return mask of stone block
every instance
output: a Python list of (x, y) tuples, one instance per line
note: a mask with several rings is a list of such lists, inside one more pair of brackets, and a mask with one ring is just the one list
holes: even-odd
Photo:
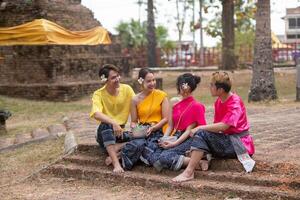
[(51, 125), (48, 127), (47, 128), (50, 134), (50, 135), (54, 136), (58, 136), (58, 135), (67, 131), (65, 126), (62, 124), (53, 124), (55, 125)]
[(25, 134), (17, 134), (15, 137), (14, 145), (15, 144), (19, 144), (27, 142), (33, 139), (31, 134), (29, 133)]
[(35, 139), (40, 139), (45, 138), (49, 136), (50, 136), (49, 132), (45, 129), (38, 128), (38, 129), (33, 130), (31, 134), (31, 136)]
[(8, 147), (14, 144), (14, 142), (15, 138), (1, 138), (0, 141), (0, 149)]

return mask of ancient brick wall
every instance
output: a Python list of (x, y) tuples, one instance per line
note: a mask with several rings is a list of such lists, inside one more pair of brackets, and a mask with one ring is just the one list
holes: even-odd
[[(66, 101), (76, 99), (84, 95), (89, 94), (94, 90), (99, 87), (98, 71), (100, 66), (107, 63), (114, 64), (120, 68), (124, 77), (129, 77), (132, 67), (129, 57), (122, 55), (120, 46), (115, 37), (111, 36), (112, 40), (112, 45), (99, 45), (95, 46), (81, 45), (45, 45), (27, 46), (23, 45), (13, 46), (0, 46), (0, 94), (35, 99), (44, 99), (54, 101)], [(93, 14), (90, 10), (81, 5), (81, 0), (0, 0), (0, 27), (9, 27), (19, 25), (37, 19), (42, 18), (50, 20), (70, 30), (86, 30), (102, 24), (93, 18)]]
[(43, 18), (54, 22), (66, 28), (74, 31), (81, 30), (85, 30), (96, 27), (102, 24), (94, 18), (92, 11), (82, 5), (80, 0), (12, 0), (0, 0), (1, 5), (0, 10), (0, 27), (9, 27), (18, 25), (38, 19)]
[(114, 64), (120, 68), (123, 76), (129, 76), (131, 67), (128, 58), (120, 54), (120, 46), (117, 44), (113, 45), (83, 46), (55, 45), (25, 46), (0, 46), (0, 55), (3, 59), (0, 63), (0, 84), (12, 84), (16, 83), (20, 84), (25, 83), (29, 84), (36, 83), (52, 83), (75, 82), (98, 80), (98, 73), (99, 67), (106, 63), (110, 63)]

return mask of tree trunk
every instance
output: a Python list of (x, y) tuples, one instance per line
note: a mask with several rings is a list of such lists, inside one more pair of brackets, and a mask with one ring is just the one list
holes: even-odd
[(222, 30), (223, 34), (222, 41), (222, 64), (221, 68), (224, 70), (230, 70), (235, 69), (237, 68), (236, 59), (234, 51), (234, 38), (235, 40), (234, 33), (234, 24), (235, 26), (234, 19), (234, 0), (223, 0), (222, 3), (222, 9), (223, 7), (222, 16)]
[(275, 86), (274, 73), (273, 69), (272, 50), (271, 30), (270, 23), (271, 25), (270, 14), (270, 0), (258, 0), (257, 4), (256, 23), (256, 34), (254, 52), (254, 56), (253, 71), (252, 82), (248, 98), (248, 102), (253, 101), (270, 100), (277, 99), (277, 92)]
[(153, 8), (153, 0), (148, 0), (148, 5), (147, 10), (148, 16), (147, 27), (147, 31), (148, 51), (147, 56), (148, 54), (148, 67), (157, 67), (156, 58), (156, 43), (155, 26)]

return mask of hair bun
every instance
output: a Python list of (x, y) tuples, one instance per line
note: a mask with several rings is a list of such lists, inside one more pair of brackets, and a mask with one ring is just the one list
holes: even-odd
[(199, 84), (201, 81), (201, 77), (196, 75), (193, 75), (194, 79), (196, 84)]

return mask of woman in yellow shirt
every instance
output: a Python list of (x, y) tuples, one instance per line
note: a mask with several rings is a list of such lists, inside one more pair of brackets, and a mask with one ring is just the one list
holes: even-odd
[(155, 155), (160, 149), (158, 145), (158, 139), (163, 136), (163, 126), (167, 124), (168, 119), (168, 115), (169, 103), (167, 98), (167, 94), (161, 90), (155, 89), (156, 85), (156, 81), (155, 77), (153, 73), (150, 69), (146, 68), (142, 68), (139, 72), (138, 79), (139, 84), (141, 85), (142, 91), (133, 97), (131, 105), (131, 128), (134, 129), (138, 128), (138, 126), (147, 126), (146, 134), (146, 138), (138, 138), (134, 139), (126, 144), (122, 150), (121, 156), (124, 169), (131, 169), (136, 162), (140, 159), (147, 165), (152, 165), (154, 160)]

